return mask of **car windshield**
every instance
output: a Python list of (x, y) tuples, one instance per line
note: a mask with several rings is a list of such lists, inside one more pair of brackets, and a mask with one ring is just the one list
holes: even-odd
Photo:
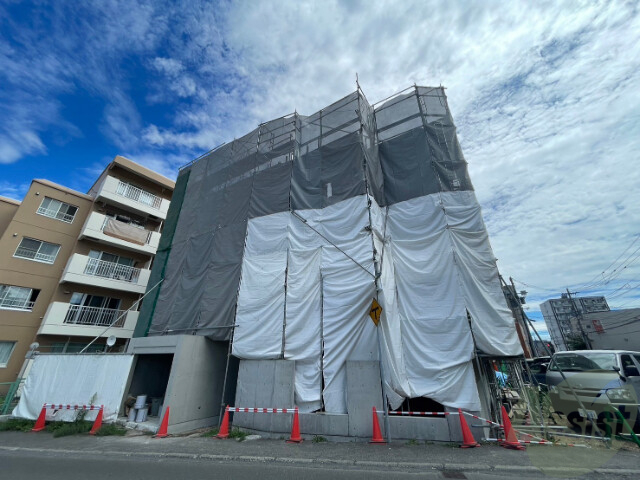
[(561, 369), (564, 371), (580, 371), (603, 370), (613, 370), (613, 368), (618, 366), (616, 355), (607, 353), (586, 353), (582, 354), (574, 353), (568, 354), (556, 355), (551, 364), (549, 370), (557, 371)]

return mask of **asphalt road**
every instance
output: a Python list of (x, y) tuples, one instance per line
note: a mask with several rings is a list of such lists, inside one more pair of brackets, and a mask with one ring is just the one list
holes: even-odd
[[(216, 461), (197, 459), (175, 458), (150, 458), (142, 456), (118, 457), (111, 456), (60, 452), (29, 451), (18, 448), (14, 450), (0, 450), (0, 470), (2, 477), (13, 480), (31, 479), (70, 480), (91, 478), (92, 480), (115, 479), (158, 480), (195, 479), (308, 480), (349, 480), (364, 479), (369, 480), (408, 479), (459, 479), (484, 480), (500, 478), (509, 479), (514, 478), (514, 472), (470, 472), (433, 470), (429, 471), (404, 470), (400, 468), (364, 468), (343, 466), (280, 464), (276, 462), (248, 461)], [(593, 473), (581, 478), (596, 479), (615, 478), (626, 479), (638, 478), (634, 475), (618, 475), (614, 476)], [(549, 478), (540, 473), (534, 476), (517, 474), (518, 480)]]

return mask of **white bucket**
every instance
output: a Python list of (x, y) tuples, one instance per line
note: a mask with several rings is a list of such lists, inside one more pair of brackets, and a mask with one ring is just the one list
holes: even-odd
[(135, 408), (130, 408), (128, 417), (128, 421), (131, 422), (135, 422), (137, 412)]
[(135, 420), (137, 423), (144, 422), (147, 420), (148, 407), (144, 407), (139, 409), (138, 408), (136, 418)]
[(141, 395), (137, 396), (134, 408), (139, 409), (143, 408), (144, 407), (146, 403), (147, 395)]

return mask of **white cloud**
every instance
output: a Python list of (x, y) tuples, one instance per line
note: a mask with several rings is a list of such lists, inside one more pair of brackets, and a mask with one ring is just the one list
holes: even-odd
[[(541, 289), (528, 287), (532, 308), (566, 285), (580, 287), (609, 264), (640, 232), (640, 171), (634, 166), (640, 154), (640, 20), (637, 4), (626, 2), (451, 2), (437, 1), (321, 2), (295, 1), (212, 3), (190, 1), (177, 4), (112, 3), (71, 15), (68, 10), (55, 11), (53, 52), (33, 49), (22, 60), (0, 41), (0, 75), (24, 86), (34, 100), (37, 88), (47, 87), (42, 103), (53, 105), (49, 115), (29, 127), (36, 137), (60, 109), (50, 99), (79, 85), (107, 99), (102, 123), (106, 135), (133, 159), (171, 173), (185, 161), (219, 144), (244, 134), (262, 122), (294, 111), (308, 115), (354, 90), (356, 71), (369, 101), (377, 101), (415, 82), (424, 85), (445, 84), (458, 132), (502, 272)], [(117, 70), (123, 58), (135, 58), (148, 70), (145, 91), (148, 103), (166, 107), (164, 117), (143, 117), (133, 99), (126, 69)], [(610, 294), (619, 286), (640, 284), (640, 261), (630, 264), (613, 282), (597, 286)], [(640, 305), (640, 296), (627, 287), (615, 292), (616, 305)], [(77, 19), (82, 35), (65, 30), (65, 14)], [(33, 40), (25, 31), (18, 40), (26, 44)], [(16, 160), (28, 150), (20, 150), (9, 155)]]

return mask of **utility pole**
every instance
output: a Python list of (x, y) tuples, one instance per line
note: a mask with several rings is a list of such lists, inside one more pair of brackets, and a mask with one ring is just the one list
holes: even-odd
[(571, 295), (571, 293), (568, 288), (566, 290), (576, 317), (581, 334), (584, 341), (588, 349), (591, 350), (592, 346), (590, 341), (584, 330), (583, 323), (584, 319), (580, 310), (576, 306), (574, 300)]

